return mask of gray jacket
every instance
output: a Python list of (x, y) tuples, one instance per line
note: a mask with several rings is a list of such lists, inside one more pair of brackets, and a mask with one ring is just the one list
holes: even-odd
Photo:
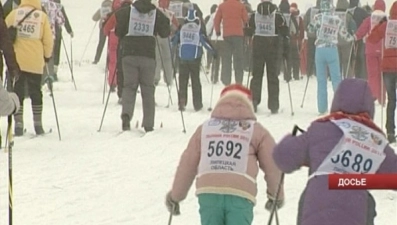
[(2, 85), (0, 85), (0, 116), (6, 116), (14, 113), (19, 110), (20, 104), (18, 96), (14, 93), (9, 93), (4, 89)]

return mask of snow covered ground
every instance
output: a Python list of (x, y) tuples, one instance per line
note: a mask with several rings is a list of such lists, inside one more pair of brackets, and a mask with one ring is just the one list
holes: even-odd
[[(166, 224), (169, 216), (164, 205), (165, 194), (169, 190), (180, 155), (186, 146), (190, 136), (204, 119), (208, 118), (211, 86), (202, 73), (204, 110), (200, 112), (194, 112), (191, 101), (184, 115), (187, 133), (183, 134), (181, 117), (176, 105), (177, 97), (175, 88), (171, 89), (174, 105), (167, 109), (168, 91), (163, 82), (157, 90), (156, 95), (157, 102), (155, 131), (141, 138), (137, 132), (124, 133), (117, 136), (121, 128), (120, 112), (121, 108), (117, 103), (116, 93), (111, 96), (102, 131), (98, 132), (103, 109), (102, 96), (105, 62), (105, 53), (97, 66), (89, 64), (93, 58), (98, 38), (97, 28), (80, 67), (79, 62), (94, 24), (90, 19), (102, 0), (79, 1), (75, 0), (67, 0), (64, 4), (75, 32), (74, 46), (74, 73), (78, 90), (74, 89), (65, 55), (59, 73), (60, 81), (54, 84), (54, 91), (61, 128), (62, 142), (58, 140), (55, 118), (52, 103), (48, 90), (44, 88), (44, 127), (54, 131), (44, 137), (29, 139), (33, 132), (33, 126), (29, 99), (25, 101), (25, 119), (27, 131), (26, 137), (15, 138), (13, 157), (14, 190), (14, 223), (24, 225), (83, 225), (138, 224), (143, 225)], [(259, 106), (258, 119), (279, 140), (297, 124), (304, 128), (317, 117), (316, 100), (316, 82), (313, 77), (309, 83), (306, 100), (303, 108), (300, 107), (306, 80), (291, 82), (291, 90), (295, 115), (291, 116), (287, 83), (280, 82), (280, 97), (282, 113), (270, 117), (265, 103)], [(295, 225), (298, 200), (307, 180), (307, 170), (303, 169), (285, 177), (286, 206), (279, 211), (280, 221), (283, 225)], [(397, 224), (397, 203), (396, 194), (390, 191), (373, 191), (377, 204), (376, 224)], [(173, 219), (173, 225), (199, 225), (198, 205), (193, 186), (187, 199), (181, 203), (182, 215)], [(8, 196), (7, 155), (2, 149), (0, 156), (0, 225), (7, 224)], [(267, 197), (262, 174), (258, 178), (258, 203), (255, 209), (254, 225), (267, 223), (269, 213), (263, 209)], [(136, 109), (132, 124), (141, 123), (142, 114), (141, 101), (138, 96)], [(199, 3), (204, 12), (208, 11), (213, 1), (203, 0)], [(214, 88), (214, 103), (223, 86), (218, 84)], [(381, 108), (377, 105), (376, 122), (381, 125)], [(2, 118), (2, 134), (5, 135), (6, 121)], [(69, 44), (69, 35), (64, 34), (65, 42)], [(331, 102), (332, 89), (329, 84), (329, 98)], [(263, 90), (263, 98), (266, 103), (266, 89)]]

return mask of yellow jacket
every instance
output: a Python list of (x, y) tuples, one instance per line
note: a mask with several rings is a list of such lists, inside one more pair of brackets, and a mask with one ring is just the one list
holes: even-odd
[(17, 39), (14, 44), (14, 48), (16, 55), (17, 61), (20, 67), (21, 71), (42, 75), (45, 63), (44, 58), (49, 58), (52, 56), (53, 46), (54, 43), (49, 21), (47, 16), (41, 9), (41, 0), (22, 0), (20, 6), (9, 14), (6, 19), (6, 23), (9, 28), (12, 25), (16, 26), (18, 22), (29, 12), (34, 8), (36, 9), (21, 25), (18, 29)]

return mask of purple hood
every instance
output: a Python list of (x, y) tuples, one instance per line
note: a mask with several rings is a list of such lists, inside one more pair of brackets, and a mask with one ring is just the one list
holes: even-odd
[(331, 112), (341, 111), (349, 114), (368, 113), (372, 120), (374, 116), (374, 99), (372, 96), (371, 91), (366, 81), (359, 79), (344, 79), (340, 84), (334, 95), (334, 97), (331, 108)]

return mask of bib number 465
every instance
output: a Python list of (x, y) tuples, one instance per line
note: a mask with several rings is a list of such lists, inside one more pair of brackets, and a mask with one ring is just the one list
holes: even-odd
[(208, 157), (212, 157), (213, 155), (220, 156), (225, 155), (228, 157), (232, 157), (235, 159), (241, 159), (241, 156), (242, 144), (238, 142), (228, 141), (226, 143), (223, 141), (217, 141), (219, 142), (214, 141), (210, 141), (208, 147), (208, 151), (207, 155)]

